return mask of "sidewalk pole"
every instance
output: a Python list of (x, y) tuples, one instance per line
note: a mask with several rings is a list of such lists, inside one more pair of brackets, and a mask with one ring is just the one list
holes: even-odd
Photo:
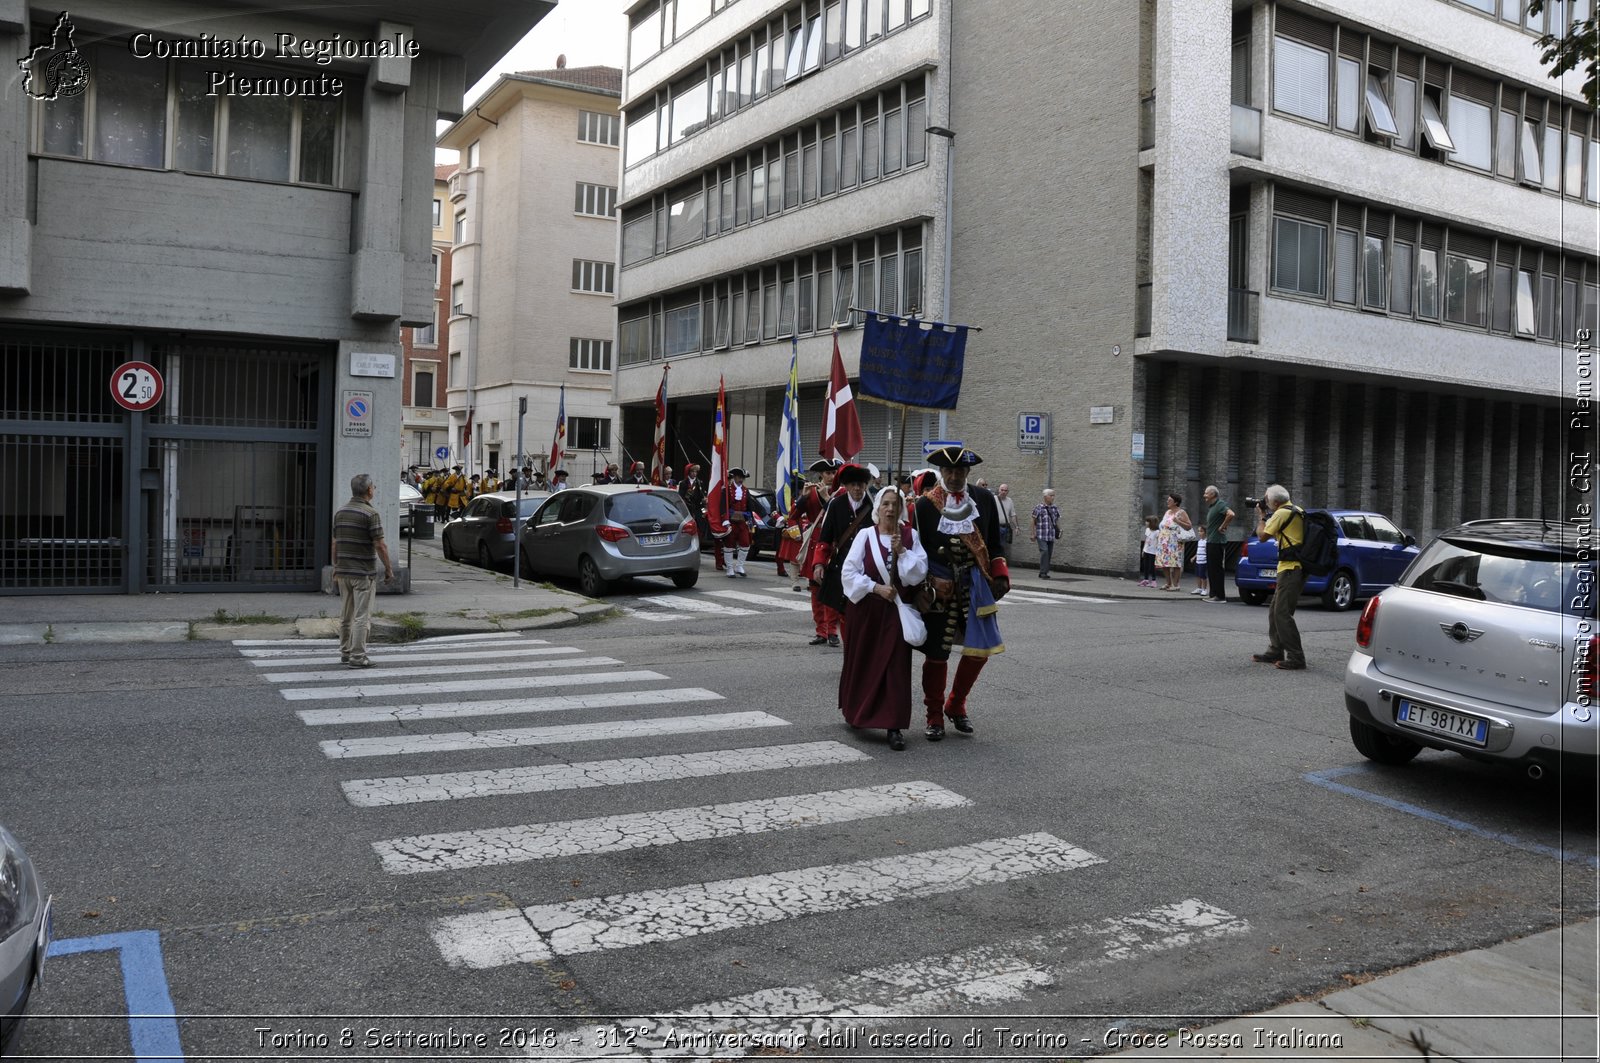
[[(512, 561), (514, 589), (520, 587), (521, 552), (520, 543), (520, 533), (522, 525), (521, 504), (523, 483), (519, 468), (516, 473), (516, 495), (513, 522), (513, 552)], [(524, 424), (528, 406), (528, 398), (520, 395), (517, 437), (517, 453), (519, 457), (523, 454), (524, 440)]]

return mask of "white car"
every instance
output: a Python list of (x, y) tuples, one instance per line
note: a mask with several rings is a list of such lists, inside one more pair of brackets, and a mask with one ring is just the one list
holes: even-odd
[(33, 866), (14, 837), (0, 826), (0, 1057), (11, 1056), (20, 1037), (24, 1017), (32, 992), (41, 983), (44, 964), (51, 934), (51, 900), (43, 894)]
[(408, 535), (410, 532), (412, 507), (422, 504), (422, 492), (415, 487), (401, 480), (399, 495), (399, 503), (397, 527), (400, 535)]

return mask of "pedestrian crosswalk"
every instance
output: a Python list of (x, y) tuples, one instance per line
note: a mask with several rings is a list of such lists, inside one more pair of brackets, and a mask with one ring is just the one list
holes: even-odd
[[(808, 741), (785, 712), (722, 706), (724, 694), (563, 641), (494, 633), (369, 648), (372, 669), (340, 669), (332, 640), (241, 640), (236, 650), (293, 711), (322, 759), (356, 769), (338, 785), (352, 812), (413, 805), (408, 826), (436, 809), (451, 829), (402, 835), (374, 828), (368, 837), (375, 868), (387, 875), (438, 878), (471, 873), (505, 876), (490, 910), (458, 911), (432, 919), (422, 937), (440, 964), (468, 975), (513, 966), (696, 941), (731, 932), (778, 934), (880, 907), (1081, 873), (1109, 859), (1047, 829), (1012, 833), (983, 828), (982, 801), (928, 778), (882, 778), (880, 758), (852, 741)], [(717, 1047), (715, 1058), (750, 1056), (769, 1038), (799, 1035), (817, 1049), (833, 1018), (849, 1012), (858, 1027), (1003, 1004), (1012, 1010), (1096, 967), (1250, 930), (1247, 921), (1200, 898), (1184, 899), (988, 945), (844, 973), (822, 970), (811, 983), (771, 987), (674, 1011), (670, 1028), (649, 1017), (626, 1023), (629, 1044), (605, 1024), (572, 1030), (550, 1053), (565, 1058), (685, 1058), (680, 1039), (740, 1027), (746, 1039)], [(661, 869), (692, 869), (704, 843), (735, 861), (734, 872), (697, 882), (691, 870), (670, 871), (657, 888), (592, 896), (548, 895), (534, 871), (552, 861), (624, 859), (632, 851), (650, 851)], [(809, 609), (809, 601), (742, 590), (657, 596), (644, 610), (701, 618), (727, 606), (737, 615)], [(910, 822), (932, 812), (952, 844), (884, 852), (869, 841), (864, 852), (849, 848), (853, 839), (872, 839), (871, 823)], [(743, 778), (758, 794), (690, 802), (652, 784)], [(594, 814), (573, 814), (573, 798), (545, 817), (494, 798), (596, 790)], [(694, 748), (637, 755), (639, 739), (683, 739)], [(815, 847), (773, 849), (770, 838), (799, 832), (819, 838)], [(447, 759), (485, 750), (505, 755), (491, 767)], [(414, 771), (359, 770), (367, 763), (423, 766)], [(738, 867), (739, 853), (762, 854), (755, 867)]]
[[(728, 590), (701, 588), (691, 592), (635, 595), (613, 599), (620, 611), (628, 617), (654, 623), (680, 622), (691, 617), (702, 620), (714, 617), (744, 617), (793, 611), (809, 613), (811, 609), (810, 594), (793, 592), (791, 585), (784, 583), (776, 586), (763, 586), (753, 590)], [(1002, 601), (1002, 607), (1028, 609), (1039, 607), (1052, 609), (1114, 604), (1118, 599), (1013, 588)]]

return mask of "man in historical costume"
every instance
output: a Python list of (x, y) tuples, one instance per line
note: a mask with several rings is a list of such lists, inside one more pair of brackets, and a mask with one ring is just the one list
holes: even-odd
[(810, 573), (817, 605), (814, 610), (818, 634), (810, 645), (841, 646), (841, 616), (846, 601), (841, 580), (841, 570), (845, 555), (858, 532), (871, 524), (873, 517), (866, 490), (872, 475), (865, 469), (852, 463), (838, 468), (834, 478), (835, 491), (814, 531), (806, 566)]
[[(795, 567), (793, 591), (800, 592), (806, 585), (804, 561), (809, 552), (812, 531), (825, 510), (830, 494), (827, 478), (839, 464), (832, 459), (818, 458), (807, 470), (814, 477), (801, 487), (784, 519), (784, 528), (777, 547), (778, 575), (786, 576), (785, 563), (792, 563)], [(833, 631), (825, 623), (818, 609), (816, 591), (812, 589), (812, 609), (820, 645)]]
[[(691, 463), (685, 466), (684, 476), (680, 481), (677, 488), (690, 514), (695, 520), (701, 542), (714, 541), (707, 521), (706, 506), (707, 489), (700, 477), (700, 465)], [(717, 549), (718, 569), (722, 570), (720, 545)]]
[(648, 485), (650, 481), (643, 462), (641, 461), (635, 461), (632, 465), (629, 476), (624, 482), (638, 486)]
[(449, 514), (452, 519), (459, 515), (461, 511), (465, 506), (468, 496), (468, 483), (462, 473), (463, 465), (454, 465), (451, 474), (444, 480), (444, 491)]
[(729, 468), (727, 484), (712, 486), (711, 491), (723, 491), (723, 527), (711, 529), (717, 537), (719, 569), (723, 567), (720, 554), (724, 544), (729, 550), (725, 570), (729, 578), (743, 578), (747, 576), (744, 563), (752, 542), (752, 521), (754, 517), (749, 489), (745, 487), (746, 470), (738, 467)]
[[(944, 738), (944, 716), (963, 735), (974, 731), (968, 716), (967, 698), (988, 657), (1004, 651), (996, 619), (997, 600), (1010, 590), (1009, 570), (1001, 551), (997, 501), (988, 490), (967, 484), (968, 471), (983, 459), (967, 448), (951, 446), (935, 452), (928, 460), (939, 469), (939, 482), (917, 500), (912, 512), (913, 524), (929, 558), (929, 579), (934, 585), (936, 601), (925, 617), (929, 636), (920, 648), (925, 656), (921, 680), (928, 721), (925, 734), (930, 742)], [(949, 657), (955, 644), (963, 646), (961, 659), (946, 697)]]

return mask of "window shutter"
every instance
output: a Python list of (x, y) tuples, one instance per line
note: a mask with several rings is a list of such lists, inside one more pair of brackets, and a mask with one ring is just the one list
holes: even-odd
[(1368, 210), (1365, 231), (1369, 234), (1383, 237), (1387, 239), (1389, 233), (1390, 215), (1385, 212)]
[(1451, 81), (1451, 92), (1455, 95), (1463, 96), (1491, 106), (1495, 104), (1495, 83), (1484, 78), (1458, 70), (1453, 75)]
[(1405, 51), (1400, 51), (1397, 63), (1397, 73), (1415, 79), (1420, 76), (1420, 61), (1418, 56)]
[(1337, 234), (1334, 281), (1334, 298), (1336, 302), (1351, 303), (1356, 302), (1356, 276), (1358, 252), (1358, 234), (1352, 230), (1340, 229)]
[(1366, 36), (1340, 26), (1338, 51), (1341, 56), (1360, 60), (1364, 57)]
[(1333, 25), (1304, 15), (1299, 12), (1285, 8), (1281, 5), (1276, 8), (1275, 25), (1276, 32), (1293, 37), (1300, 41), (1330, 50), (1334, 49), (1336, 32)]
[(1443, 227), (1436, 224), (1425, 223), (1422, 225), (1421, 242), (1423, 247), (1437, 250), (1443, 248)]
[(1449, 235), (1449, 251), (1485, 260), (1490, 259), (1492, 252), (1492, 241), (1489, 237), (1452, 228)]
[(1311, 194), (1280, 186), (1274, 191), (1274, 212), (1294, 215), (1325, 223), (1332, 221), (1332, 203), (1327, 199)]
[(1328, 118), (1329, 97), (1330, 57), (1328, 53), (1281, 36), (1274, 42), (1274, 105), (1277, 109), (1315, 121), (1326, 122)]

